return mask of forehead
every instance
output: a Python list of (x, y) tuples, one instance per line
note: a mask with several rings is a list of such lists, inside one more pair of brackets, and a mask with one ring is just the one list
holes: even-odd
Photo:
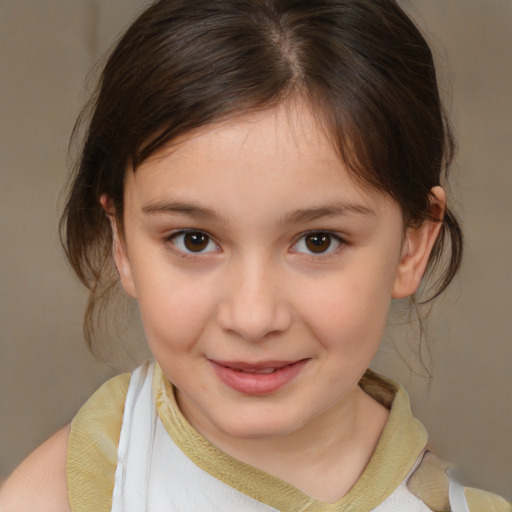
[[(232, 195), (236, 195), (241, 204), (250, 205), (259, 193), (260, 200), (278, 205), (292, 200), (297, 203), (301, 197), (306, 201), (333, 201), (337, 200), (375, 205), (377, 196), (383, 197), (381, 193), (358, 184), (347, 171), (332, 141), (308, 104), (296, 101), (282, 104), (273, 109), (242, 116), (200, 129), (179, 139), (146, 160), (136, 171), (127, 173), (125, 191), (136, 190), (140, 200), (152, 201), (165, 200), (168, 194), (201, 197), (205, 200), (216, 203), (218, 208), (234, 203)], [(124, 198), (128, 200), (132, 193), (127, 193)], [(229, 195), (229, 202), (224, 199)]]
[(202, 127), (175, 140), (142, 164), (147, 168), (168, 157), (177, 165), (195, 157), (208, 160), (214, 163), (219, 160), (227, 160), (232, 161), (258, 155), (262, 158), (268, 156), (292, 163), (298, 158), (306, 158), (340, 164), (339, 158), (334, 146), (307, 104), (301, 101), (289, 101), (267, 110), (237, 116), (221, 122)]

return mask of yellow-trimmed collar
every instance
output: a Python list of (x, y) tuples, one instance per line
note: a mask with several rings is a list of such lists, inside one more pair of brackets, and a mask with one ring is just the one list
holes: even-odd
[(373, 455), (363, 473), (348, 493), (338, 501), (331, 504), (322, 502), (307, 495), (288, 483), (263, 471), (246, 464), (230, 456), (216, 447), (193, 428), (183, 416), (176, 402), (173, 387), (157, 364), (155, 370), (153, 386), (158, 413), (168, 433), (179, 448), (198, 466), (216, 478), (245, 494), (269, 506), (284, 512), (295, 512), (299, 510), (306, 510), (312, 512), (369, 512), (387, 498), (400, 484), (412, 469), (421, 452), (424, 450), (427, 439), (426, 429), (412, 415), (407, 393), (400, 385), (369, 370), (361, 380), (360, 385), (363, 390), (382, 404), (390, 408), (389, 418)]

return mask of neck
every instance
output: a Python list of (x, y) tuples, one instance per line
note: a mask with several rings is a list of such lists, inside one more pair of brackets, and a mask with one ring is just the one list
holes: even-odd
[(389, 411), (375, 401), (357, 386), (344, 399), (303, 427), (287, 435), (273, 438), (247, 439), (234, 438), (213, 429), (205, 431), (186, 411), (182, 411), (192, 425), (203, 435), (219, 448), (234, 458), (271, 474), (293, 485), (306, 494), (316, 499), (329, 503), (335, 502), (347, 493), (362, 473), (373, 453), (388, 417)]

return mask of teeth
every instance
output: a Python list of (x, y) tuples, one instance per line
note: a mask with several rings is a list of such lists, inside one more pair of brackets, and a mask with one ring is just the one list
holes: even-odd
[(269, 374), (275, 372), (275, 368), (265, 368), (267, 369), (256, 370), (250, 369), (252, 370), (240, 370), (241, 372), (248, 373), (265, 374)]

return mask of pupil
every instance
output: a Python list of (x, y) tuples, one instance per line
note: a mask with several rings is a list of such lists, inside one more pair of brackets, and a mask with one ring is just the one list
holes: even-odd
[(195, 252), (199, 252), (203, 250), (207, 247), (209, 240), (208, 236), (201, 232), (187, 232), (184, 237), (184, 243), (188, 250)]
[(317, 233), (306, 236), (306, 246), (307, 246), (310, 251), (316, 253), (320, 253), (324, 252), (328, 249), (331, 244), (331, 238), (329, 234), (323, 233)]

